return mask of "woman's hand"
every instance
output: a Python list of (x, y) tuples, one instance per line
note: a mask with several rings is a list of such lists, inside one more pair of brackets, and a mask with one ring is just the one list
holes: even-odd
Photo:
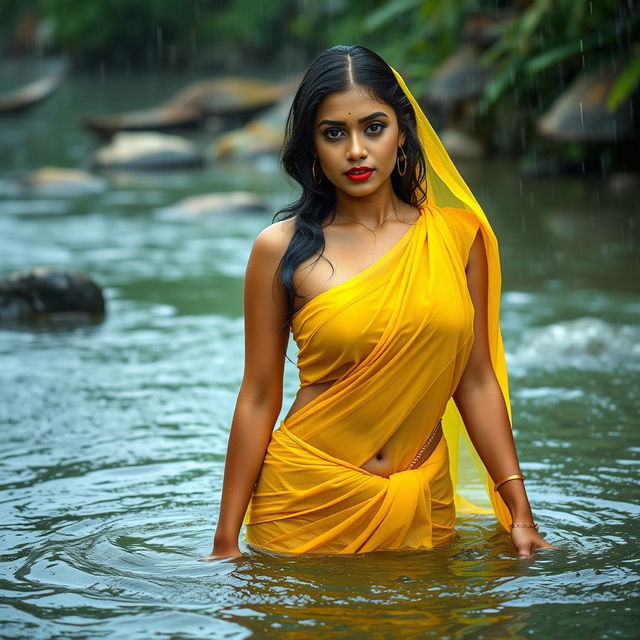
[(530, 557), (539, 548), (549, 548), (556, 549), (559, 548), (545, 541), (534, 528), (515, 527), (511, 529), (510, 535), (512, 543), (519, 557)]
[(210, 554), (198, 560), (204, 562), (231, 557), (240, 557), (242, 554), (237, 543), (214, 544), (214, 548)]

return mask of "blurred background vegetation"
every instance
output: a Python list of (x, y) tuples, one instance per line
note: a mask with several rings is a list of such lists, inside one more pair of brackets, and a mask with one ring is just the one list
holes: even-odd
[[(338, 43), (358, 43), (373, 48), (407, 76), (415, 93), (431, 106), (430, 116), (438, 127), (449, 125), (481, 139), (487, 148), (539, 162), (531, 171), (548, 171), (538, 160), (547, 153), (569, 164), (605, 171), (638, 167), (633, 143), (640, 71), (640, 13), (635, 0), (372, 0), (270, 0), (184, 0), (178, 4), (164, 0), (114, 0), (90, 3), (83, 0), (3, 0), (0, 38), (5, 54), (68, 55), (75, 69), (201, 69), (203, 74), (241, 73), (243, 69), (267, 68), (299, 73), (322, 48)], [(577, 78), (596, 73), (601, 83), (581, 89), (611, 113), (625, 111), (604, 133), (587, 118), (587, 135), (562, 135), (570, 130), (554, 114), (543, 138), (536, 134), (536, 124)], [(582, 94), (578, 116), (584, 120)]]

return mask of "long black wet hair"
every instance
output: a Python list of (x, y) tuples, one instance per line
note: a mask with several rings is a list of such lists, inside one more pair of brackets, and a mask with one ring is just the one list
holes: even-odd
[(392, 187), (397, 197), (417, 208), (427, 198), (422, 185), (426, 175), (426, 163), (423, 150), (417, 135), (415, 113), (409, 100), (400, 86), (391, 68), (378, 54), (361, 45), (337, 45), (327, 49), (314, 59), (299, 85), (287, 117), (280, 161), (283, 170), (303, 188), (300, 198), (280, 209), (274, 216), (273, 221), (295, 217), (294, 233), (287, 249), (280, 262), (277, 275), (287, 303), (287, 317), (282, 329), (288, 332), (294, 311), (295, 290), (293, 276), (296, 269), (302, 262), (315, 255), (323, 257), (325, 242), (322, 225), (329, 215), (334, 220), (336, 202), (335, 187), (320, 170), (322, 178), (318, 185), (312, 173), (314, 142), (314, 123), (321, 101), (330, 93), (344, 91), (356, 86), (374, 98), (384, 101), (394, 109), (400, 130), (405, 133), (404, 151), (407, 157), (407, 169), (402, 177), (397, 170), (397, 163), (391, 175)]

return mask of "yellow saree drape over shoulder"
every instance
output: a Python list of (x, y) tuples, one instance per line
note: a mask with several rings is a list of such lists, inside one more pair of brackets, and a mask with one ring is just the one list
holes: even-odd
[[(291, 329), (298, 348), (298, 365), (301, 385), (332, 381), (328, 389), (280, 423), (270, 438), (263, 465), (245, 516), (247, 542), (275, 552), (346, 554), (391, 549), (423, 549), (445, 544), (455, 535), (456, 512), (493, 513), (507, 531), (512, 518), (472, 445), (452, 397), (472, 349), (474, 308), (466, 284), (465, 264), (476, 233), (482, 232), (489, 269), (488, 306), (492, 362), (510, 414), (505, 361), (499, 325), (500, 268), (497, 241), (487, 220), (398, 73), (393, 70), (416, 110), (419, 134), (428, 162), (427, 203), (420, 208), (420, 218), (388, 252), (355, 276), (313, 298), (294, 315)], [(444, 435), (425, 462), (413, 469), (406, 468), (441, 418)], [(394, 472), (387, 478), (360, 468), (385, 444)], [(486, 488), (484, 499), (478, 488)]]

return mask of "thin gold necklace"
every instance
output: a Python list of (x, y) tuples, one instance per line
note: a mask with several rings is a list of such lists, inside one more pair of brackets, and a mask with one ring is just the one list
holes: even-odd
[(401, 203), (400, 198), (397, 205), (394, 210), (389, 214), (374, 228), (372, 228), (365, 224), (357, 220), (351, 218), (341, 213), (338, 214), (346, 219), (350, 221), (361, 225), (373, 232), (374, 236), (374, 244), (377, 245), (377, 236), (376, 232), (384, 222), (398, 211)]

